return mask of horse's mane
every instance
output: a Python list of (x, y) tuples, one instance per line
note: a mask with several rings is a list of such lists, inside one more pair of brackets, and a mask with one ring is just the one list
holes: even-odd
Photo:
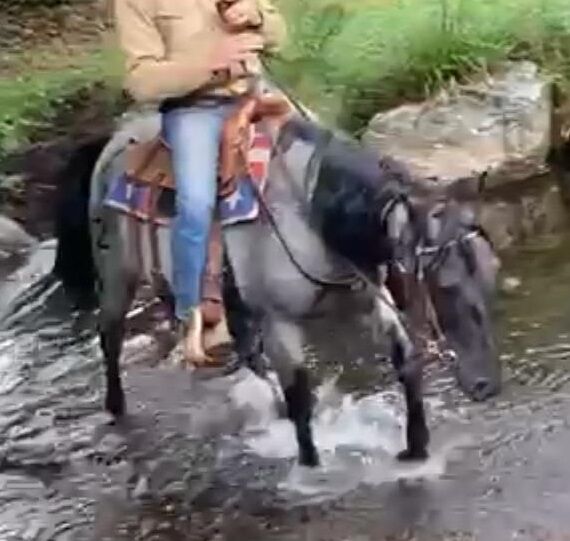
[(314, 122), (295, 118), (282, 128), (281, 139), (286, 148), (288, 140), (300, 139), (316, 146), (326, 141), (322, 146), (317, 178), (311, 201), (311, 217), (313, 224), (331, 248), (362, 267), (374, 266), (391, 257), (391, 244), (388, 239), (383, 212), (392, 203), (406, 198), (412, 183), (410, 174), (404, 165), (390, 158), (379, 158), (372, 149), (366, 148), (343, 132), (332, 132)]

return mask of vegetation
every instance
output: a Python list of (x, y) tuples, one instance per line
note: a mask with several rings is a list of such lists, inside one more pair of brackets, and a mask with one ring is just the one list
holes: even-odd
[[(363, 0), (349, 2), (339, 0), (276, 0), (289, 21), (289, 44), (280, 56), (269, 63), (272, 74), (331, 123), (338, 123), (355, 131), (362, 127), (375, 111), (409, 100), (421, 99), (451, 79), (461, 79), (477, 71), (491, 69), (495, 63), (511, 58), (528, 58), (538, 61), (544, 68), (563, 81), (570, 81), (570, 2), (563, 0)], [(16, 70), (17, 76), (0, 71), (0, 153), (30, 139), (30, 134), (50, 119), (61, 104), (79, 89), (103, 80), (113, 90), (118, 89), (121, 72), (120, 56), (115, 51), (105, 49), (80, 54), (62, 66), (60, 58), (46, 58), (39, 69)], [(89, 0), (4, 0), (12, 7), (68, 3), (75, 7)]]
[(104, 49), (76, 57), (71, 64), (57, 65), (58, 59), (47, 56), (43, 61), (49, 66), (58, 66), (53, 69), (42, 69), (38, 68), (13, 76), (0, 78), (0, 156), (31, 140), (51, 124), (53, 118), (67, 106), (73, 103), (75, 97), (83, 91), (103, 81), (102, 90), (108, 94), (107, 98), (110, 108), (115, 101), (122, 73), (120, 59), (115, 50)]
[(290, 43), (281, 60), (273, 62), (275, 73), (300, 93), (311, 105), (322, 104), (319, 111), (332, 121), (356, 130), (362, 126), (375, 111), (392, 106), (405, 100), (421, 99), (451, 79), (461, 79), (475, 71), (491, 69), (495, 63), (508, 59), (527, 58), (537, 61), (554, 75), (564, 80), (570, 80), (570, 2), (562, 0), (364, 0), (349, 3), (337, 0), (281, 0), (292, 28)]

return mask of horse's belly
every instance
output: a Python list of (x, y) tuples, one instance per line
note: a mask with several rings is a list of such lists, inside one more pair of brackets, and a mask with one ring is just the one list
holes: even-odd
[(299, 272), (292, 264), (276, 236), (264, 223), (256, 222), (230, 226), (224, 229), (224, 238), (228, 255), (234, 274), (237, 286), (246, 304), (255, 309), (284, 311), (289, 315), (302, 315), (309, 311), (314, 302), (317, 291), (314, 285), (303, 279)]

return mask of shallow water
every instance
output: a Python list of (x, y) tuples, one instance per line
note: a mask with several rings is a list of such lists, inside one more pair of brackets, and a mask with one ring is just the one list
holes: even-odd
[(279, 415), (279, 396), (272, 387), (243, 370), (226, 377), (203, 379), (157, 360), (159, 345), (154, 336), (136, 332), (148, 321), (135, 309), (131, 315), (132, 333), (126, 345), (124, 364), (129, 417), (116, 427), (102, 410), (103, 373), (92, 319), (70, 313), (59, 285), (43, 277), (52, 262), (53, 246), (47, 243), (25, 264), (0, 283), (0, 313), (4, 314), (0, 337), (0, 540), (7, 540), (250, 540), (373, 541), (385, 539), (432, 540), (570, 539), (567, 451), (570, 440), (570, 397), (567, 393), (570, 352), (570, 277), (569, 238), (556, 238), (507, 261), (507, 272), (522, 278), (522, 287), (502, 297), (497, 309), (506, 385), (501, 395), (485, 404), (473, 404), (458, 391), (446, 367), (429, 367), (426, 394), (432, 438), (432, 456), (425, 464), (402, 466), (392, 458), (402, 445), (403, 403), (389, 366), (371, 350), (358, 329), (335, 334), (316, 328), (315, 343), (307, 349), (308, 361), (322, 377), (315, 426), (316, 440), (322, 452), (323, 466), (314, 472), (296, 466), (292, 426)]

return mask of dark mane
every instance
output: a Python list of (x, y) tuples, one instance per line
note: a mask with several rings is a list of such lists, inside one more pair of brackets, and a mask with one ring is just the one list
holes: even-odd
[[(372, 150), (364, 148), (358, 142), (347, 137), (329, 133), (329, 139), (323, 151), (311, 204), (312, 222), (330, 247), (362, 268), (372, 268), (392, 257), (392, 248), (386, 234), (383, 213), (387, 206), (406, 197), (411, 185), (410, 175), (403, 165), (392, 159), (379, 159)], [(321, 140), (326, 131), (309, 122), (295, 123), (290, 126), (291, 132), (304, 140), (315, 142)]]

